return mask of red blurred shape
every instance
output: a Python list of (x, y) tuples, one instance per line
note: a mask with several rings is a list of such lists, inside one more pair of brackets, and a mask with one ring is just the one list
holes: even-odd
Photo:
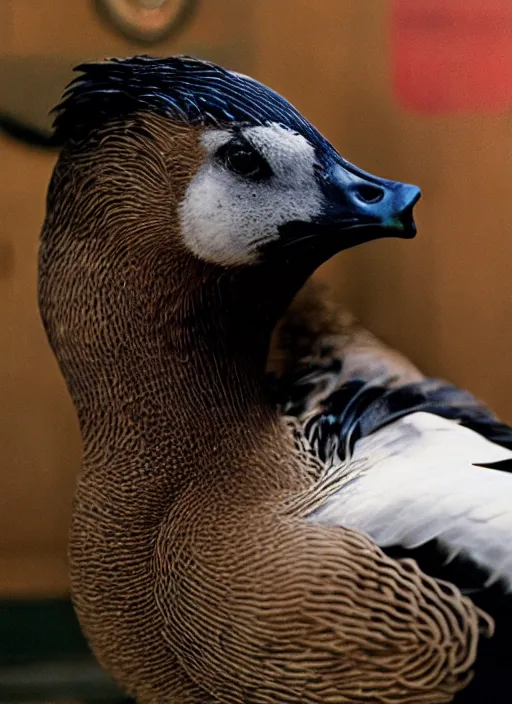
[(405, 107), (431, 114), (460, 110), (478, 110), (488, 112), (502, 112), (512, 106), (512, 0), (392, 0), (392, 41), (394, 84), (398, 98)]

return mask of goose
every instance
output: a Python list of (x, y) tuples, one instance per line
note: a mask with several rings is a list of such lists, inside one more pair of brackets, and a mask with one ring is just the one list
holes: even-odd
[(340, 250), (381, 236), (413, 237), (413, 208), (420, 195), (417, 187), (371, 176), (344, 160), (314, 127), (282, 97), (251, 78), (188, 56), (159, 59), (142, 56), (83, 64), (55, 113), (56, 140), (63, 144), (49, 186), (39, 251), (38, 305), (48, 338), (74, 404), (84, 447), (74, 500), (69, 551), (71, 593), (80, 623), (101, 665), (141, 704), (348, 703), (415, 704), (449, 702), (470, 680), (479, 641), (492, 633), (493, 621), (454, 585), (425, 575), (414, 560), (389, 558), (364, 532), (320, 523), (313, 515), (332, 494), (332, 465), (311, 453), (299, 421), (281, 411), (266, 369), (272, 331), (303, 284), (320, 264)]
[(309, 518), (324, 525), (349, 527), (367, 534), (392, 557), (413, 557), (428, 574), (450, 581), (495, 619), (496, 629), (493, 638), (481, 643), (473, 682), (456, 697), (456, 702), (493, 704), (510, 700), (510, 669), (512, 608), (512, 430), (485, 405), (468, 392), (444, 380), (427, 377), (402, 354), (384, 344), (331, 299), (327, 287), (311, 280), (296, 298), (275, 333), (273, 382), (282, 413), (297, 419), (312, 451), (336, 466), (333, 478), (349, 474), (351, 482), (334, 491)]

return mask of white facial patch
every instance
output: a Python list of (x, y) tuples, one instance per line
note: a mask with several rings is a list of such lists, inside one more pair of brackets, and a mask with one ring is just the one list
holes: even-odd
[(241, 134), (268, 163), (272, 171), (271, 177), (258, 182), (232, 172), (215, 157), (217, 150), (236, 136), (232, 132), (225, 130), (208, 130), (201, 136), (206, 155), (205, 161), (190, 183), (180, 208), (181, 231), (186, 244), (193, 253), (204, 260), (227, 266), (234, 266), (255, 263), (259, 257), (259, 248), (279, 238), (278, 227), (292, 221), (310, 221), (322, 211), (323, 197), (315, 176), (315, 150), (304, 137), (276, 124), (244, 128)]

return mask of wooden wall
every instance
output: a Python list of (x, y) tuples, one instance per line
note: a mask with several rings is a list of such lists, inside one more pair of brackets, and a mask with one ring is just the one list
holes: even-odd
[[(352, 162), (382, 175), (419, 183), (425, 194), (417, 212), (420, 232), (415, 241), (378, 241), (337, 257), (324, 268), (323, 273), (371, 327), (404, 350), (430, 373), (449, 377), (483, 397), (512, 422), (512, 382), (507, 366), (512, 345), (512, 283), (508, 273), (512, 257), (512, 240), (507, 231), (512, 216), (510, 143), (512, 128), (509, 117), (452, 116), (428, 118), (401, 111), (392, 95), (389, 72), (388, 0), (251, 0), (203, 0), (193, 24), (177, 39), (159, 47), (159, 53), (189, 52), (207, 56), (256, 75), (290, 98)], [(79, 438), (71, 405), (41, 329), (36, 306), (36, 249), (44, 207), (44, 196), (54, 157), (0, 139), (0, 593), (57, 593), (67, 589), (65, 547), (72, 491), (79, 460)], [(95, 20), (89, 1), (42, 0), (38, 5), (28, 0), (5, 0), (0, 6), (0, 60), (25, 57), (35, 65), (49, 58), (72, 62), (97, 56), (135, 53), (138, 49), (111, 34)]]
[(512, 122), (509, 114), (490, 116), (471, 114), (425, 117), (399, 109), (391, 87), (389, 34), (390, 8), (389, 0), (323, 0), (313, 4), (307, 0), (279, 1), (289, 9), (279, 21), (269, 11), (270, 1), (259, 3), (260, 13), (257, 24), (265, 50), (257, 53), (261, 77), (291, 98), (319, 126), (349, 160), (375, 173), (419, 184), (425, 194), (416, 211), (420, 232), (414, 241), (379, 241), (338, 256), (325, 271), (367, 325), (403, 350), (431, 374), (447, 377), (484, 398), (506, 419), (512, 423), (512, 374), (508, 366), (512, 348), (512, 280), (508, 272), (512, 262), (512, 237), (509, 232), (512, 221), (512, 160), (511, 156)]

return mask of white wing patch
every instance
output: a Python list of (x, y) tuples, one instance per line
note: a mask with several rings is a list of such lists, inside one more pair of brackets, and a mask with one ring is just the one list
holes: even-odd
[(277, 124), (242, 129), (242, 134), (267, 161), (274, 175), (267, 181), (254, 182), (232, 173), (216, 161), (214, 153), (234, 136), (227, 130), (208, 130), (201, 136), (205, 152), (205, 161), (191, 181), (180, 207), (181, 233), (188, 248), (197, 256), (208, 261), (227, 266), (250, 264), (259, 259), (258, 248), (279, 237), (278, 229), (280, 225), (296, 220), (308, 222), (322, 211), (323, 197), (315, 176), (315, 150), (306, 138)]
[(512, 592), (512, 474), (474, 465), (480, 463), (491, 463), (512, 458), (512, 452), (490, 442), (478, 434), (452, 421), (424, 412), (412, 414), (358, 441), (351, 461), (362, 468), (356, 479), (327, 499), (323, 506), (310, 516), (310, 520), (326, 524), (345, 526), (365, 532), (381, 547), (400, 546), (413, 549), (435, 538), (448, 549), (449, 554), (463, 554), (488, 571), (491, 580), (503, 578), (508, 588)]

